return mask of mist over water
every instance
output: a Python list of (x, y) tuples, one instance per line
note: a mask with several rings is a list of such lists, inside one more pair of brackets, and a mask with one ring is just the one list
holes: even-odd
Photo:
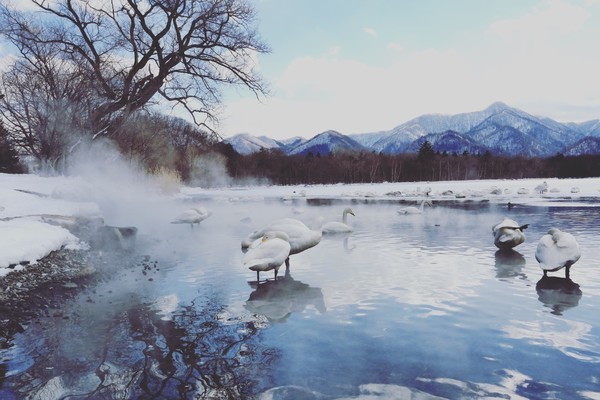
[[(94, 284), (76, 289), (60, 308), (51, 308), (14, 338), (13, 346), (1, 354), (4, 377), (0, 392), (1, 398), (68, 398), (72, 396), (118, 398), (272, 398), (401, 398), (424, 395), (452, 398), (494, 397), (533, 398), (583, 398), (600, 393), (597, 388), (600, 359), (600, 320), (596, 317), (600, 301), (600, 252), (597, 247), (599, 208), (590, 207), (521, 206), (510, 211), (502, 204), (479, 202), (444, 204), (438, 201), (419, 215), (397, 215), (399, 203), (340, 199), (273, 198), (239, 195), (182, 198), (160, 195), (159, 184), (133, 164), (104, 150), (98, 166), (92, 154), (84, 155), (77, 171), (88, 185), (79, 193), (66, 186), (62, 193), (98, 202), (106, 224), (139, 228), (136, 250), (130, 254), (102, 255), (98, 267), (111, 271)], [(348, 218), (353, 233), (325, 236), (316, 247), (292, 256), (290, 270), (274, 283), (271, 272), (261, 273), (261, 283), (257, 286), (255, 273), (242, 267), (241, 239), (279, 217), (296, 217), (313, 227), (328, 221), (341, 221), (342, 210), (349, 205), (357, 216)], [(562, 270), (551, 283), (540, 283), (542, 274), (534, 257), (537, 240), (554, 225), (577, 236), (583, 256), (571, 269), (572, 284), (565, 281)], [(528, 225), (525, 242), (509, 254), (498, 254), (490, 228), (506, 216)], [(196, 226), (169, 223), (178, 213), (191, 206), (205, 206), (213, 214)]]

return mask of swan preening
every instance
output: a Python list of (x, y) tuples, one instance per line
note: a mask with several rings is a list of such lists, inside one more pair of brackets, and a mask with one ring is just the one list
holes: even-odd
[[(262, 237), (267, 231), (276, 231), (286, 233), (290, 247), (289, 255), (296, 254), (315, 246), (321, 241), (322, 235), (322, 230), (312, 230), (305, 225), (302, 221), (291, 218), (284, 218), (273, 221), (267, 228), (260, 230), (256, 230), (243, 239), (241, 245), (243, 250), (248, 248), (258, 239)], [(289, 268), (289, 256), (285, 259), (286, 267)]]
[(520, 225), (515, 221), (506, 217), (502, 222), (492, 227), (492, 233), (494, 237), (494, 243), (499, 249), (504, 250), (512, 249), (525, 241), (525, 235), (523, 230), (527, 228), (529, 224)]
[(574, 236), (557, 228), (551, 228), (546, 235), (541, 238), (536, 249), (535, 257), (544, 273), (544, 276), (547, 276), (547, 272), (553, 272), (565, 268), (565, 277), (569, 279), (570, 268), (581, 256), (580, 248)]
[(180, 214), (171, 221), (172, 224), (190, 224), (193, 229), (194, 224), (198, 224), (202, 221), (207, 218), (211, 215), (210, 211), (203, 207), (191, 208), (186, 210)]
[(257, 273), (257, 281), (259, 281), (259, 275), (261, 271), (265, 271), (274, 270), (274, 278), (277, 279), (278, 270), (284, 262), (288, 259), (291, 248), (288, 235), (280, 231), (266, 231), (263, 236), (250, 245), (243, 258), (243, 265)]
[(421, 203), (419, 208), (412, 206), (404, 207), (397, 209), (397, 213), (402, 215), (409, 214), (419, 214), (423, 213), (425, 205), (432, 206), (432, 202), (428, 200), (423, 200)]
[(342, 216), (342, 222), (337, 221), (333, 221), (325, 223), (322, 227), (322, 234), (328, 234), (343, 233), (352, 232), (353, 228), (347, 224), (347, 218), (348, 214), (355, 216), (354, 211), (350, 208), (344, 208)]

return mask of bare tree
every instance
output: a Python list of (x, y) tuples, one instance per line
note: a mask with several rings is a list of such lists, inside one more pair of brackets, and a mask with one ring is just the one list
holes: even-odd
[(89, 101), (94, 103), (90, 124), (94, 131), (94, 136), (110, 131), (115, 123), (160, 97), (170, 103), (182, 106), (191, 114), (197, 124), (211, 128), (217, 120), (215, 111), (221, 100), (220, 84), (244, 86), (259, 96), (267, 91), (254, 66), (254, 55), (268, 51), (267, 46), (261, 42), (254, 27), (254, 10), (243, 0), (118, 0), (104, 1), (82, 0), (30, 0), (38, 8), (36, 13), (19, 12), (6, 6), (0, 9), (0, 31), (18, 47), (29, 46), (31, 42), (41, 46), (55, 46), (63, 59), (71, 63), (89, 83), (94, 92)]
[[(69, 148), (79, 139), (74, 132), (82, 129), (89, 115), (90, 108), (87, 101), (90, 93), (89, 81), (72, 64), (57, 56), (60, 52), (56, 44), (44, 44), (31, 40), (15, 43), (21, 55), (8, 71), (4, 72), (0, 78), (0, 90), (3, 94), (0, 98), (0, 111), (12, 140), (24, 153), (33, 155), (44, 165), (54, 170)], [(42, 33), (32, 33), (33, 37)]]

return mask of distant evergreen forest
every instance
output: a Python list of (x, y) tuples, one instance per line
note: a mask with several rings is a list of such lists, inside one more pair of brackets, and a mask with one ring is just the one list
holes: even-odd
[(418, 153), (411, 153), (395, 155), (371, 153), (372, 152), (330, 154), (325, 156), (311, 153), (304, 155), (284, 155), (280, 150), (263, 150), (247, 156), (236, 153), (231, 145), (220, 143), (217, 147), (219, 152), (225, 156), (228, 174), (233, 178), (241, 180), (256, 178), (266, 179), (271, 183), (280, 185), (301, 184), (368, 183), (410, 181), (434, 181), (457, 180), (493, 179), (547, 178), (551, 177), (568, 178), (600, 177), (600, 155), (565, 156), (561, 154), (546, 158), (511, 157), (494, 155), (489, 152), (479, 155), (435, 152), (430, 143), (426, 141), (421, 146)]
[[(279, 185), (310, 184), (360, 183), (494, 179), (549, 178), (579, 178), (600, 176), (600, 155), (565, 156), (561, 154), (546, 158), (496, 156), (489, 152), (482, 154), (435, 152), (428, 141), (424, 142), (417, 152), (394, 155), (371, 152), (322, 154), (286, 155), (281, 150), (264, 150), (248, 155), (242, 155), (236, 152), (231, 145), (217, 140), (215, 136), (200, 132), (179, 120), (155, 116), (143, 118), (144, 124), (137, 120), (131, 132), (138, 132), (142, 126), (147, 133), (144, 137), (137, 135), (121, 135), (115, 142), (126, 159), (135, 160), (150, 173), (160, 170), (172, 171), (183, 183), (205, 187), (254, 181)], [(7, 132), (0, 122), (0, 173), (22, 173), (27, 171), (20, 161), (16, 150), (8, 138)], [(154, 135), (154, 130), (162, 132), (169, 131), (169, 135)], [(223, 180), (225, 169), (228, 176)], [(132, 137), (139, 139), (132, 142)]]

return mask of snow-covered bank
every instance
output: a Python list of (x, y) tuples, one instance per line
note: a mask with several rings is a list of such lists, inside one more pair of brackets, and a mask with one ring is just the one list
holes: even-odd
[(0, 222), (0, 240), (2, 244), (0, 246), (0, 277), (4, 276), (12, 271), (18, 271), (23, 269), (24, 265), (17, 265), (12, 268), (5, 268), (10, 265), (21, 263), (34, 263), (38, 260), (48, 255), (51, 251), (62, 248), (73, 249), (82, 249), (83, 245), (77, 238), (66, 229), (36, 220), (24, 219), (16, 219), (7, 221)]
[[(311, 198), (379, 198), (384, 199), (397, 198), (410, 200), (427, 196), (434, 200), (444, 200), (485, 198), (491, 201), (509, 201), (523, 203), (540, 203), (555, 200), (567, 200), (572, 201), (600, 199), (600, 178), (566, 179), (549, 179), (487, 180), (424, 182), (406, 182), (363, 184), (304, 185), (282, 186), (264, 186), (205, 189), (189, 187), (182, 188), (182, 193), (189, 196), (205, 196), (230, 200), (250, 201), (269, 197), (274, 198), (278, 197), (284, 200), (304, 197)], [(537, 188), (545, 182), (548, 188), (542, 193)]]
[(74, 249), (83, 249), (86, 245), (66, 229), (62, 227), (50, 224), (44, 220), (43, 215), (78, 216), (87, 216), (98, 215), (99, 211), (98, 206), (91, 202), (69, 200), (60, 195), (62, 189), (69, 187), (76, 187), (82, 184), (80, 180), (62, 177), (54, 177), (50, 178), (31, 175), (16, 175), (0, 174), (0, 278), (11, 272), (24, 269), (23, 263), (35, 264), (36, 261), (61, 248)]
[[(355, 184), (235, 187), (207, 189), (183, 186), (180, 193), (165, 195), (154, 188), (148, 188), (147, 192), (133, 191), (126, 185), (118, 185), (119, 204), (130, 203), (133, 207), (144, 208), (135, 196), (143, 196), (148, 200), (149, 194), (162, 201), (172, 201), (199, 196), (228, 202), (245, 201), (261, 201), (266, 198), (277, 198), (285, 201), (296, 198), (351, 198), (414, 199), (428, 195), (433, 200), (457, 200), (488, 199), (492, 201), (549, 205), (578, 204), (579, 200), (586, 199), (585, 206), (600, 206), (600, 178), (580, 179), (545, 179), (383, 183), (379, 184)], [(22, 267), (14, 265), (26, 261), (33, 264), (53, 251), (62, 248), (82, 248), (87, 246), (66, 229), (56, 225), (43, 216), (54, 215), (69, 217), (105, 217), (100, 211), (108, 209), (105, 200), (106, 190), (101, 186), (79, 177), (42, 177), (34, 175), (16, 175), (0, 174), (0, 277)], [(542, 194), (536, 187), (547, 182), (547, 188)], [(136, 218), (143, 218), (145, 214), (141, 213)]]

